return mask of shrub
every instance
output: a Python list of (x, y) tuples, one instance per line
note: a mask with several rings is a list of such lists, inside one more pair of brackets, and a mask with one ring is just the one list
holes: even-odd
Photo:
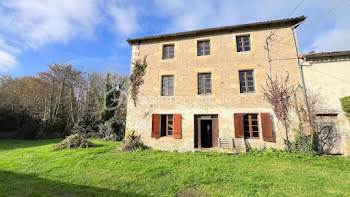
[(72, 132), (74, 134), (80, 134), (82, 137), (87, 138), (94, 136), (97, 131), (98, 133), (98, 124), (92, 111), (88, 109), (89, 110), (84, 111), (84, 113), (81, 118), (74, 126)]
[(349, 119), (350, 121), (350, 96), (346, 96), (348, 97), (344, 97), (340, 99), (343, 110), (344, 111), (346, 115)]
[(147, 149), (148, 147), (146, 145), (145, 146), (141, 140), (141, 136), (139, 135), (135, 135), (135, 131), (133, 131), (127, 138), (123, 140), (121, 145), (118, 150), (118, 152), (134, 151), (138, 149)]
[(109, 141), (113, 141), (117, 140), (118, 141), (122, 140), (124, 136), (125, 122), (125, 118), (124, 116), (121, 116), (117, 117), (113, 117), (107, 121), (102, 122), (99, 126), (99, 133), (104, 140)]
[(294, 153), (295, 152), (302, 154), (305, 154), (316, 155), (317, 153), (315, 145), (314, 140), (311, 136), (312, 135), (306, 135), (302, 133), (304, 132), (298, 131), (296, 133), (295, 140), (293, 144)]
[(77, 134), (74, 134), (69, 136), (60, 143), (54, 146), (53, 148), (56, 150), (68, 149), (79, 148), (84, 148), (95, 147), (96, 145), (89, 141), (84, 139), (81, 135)]

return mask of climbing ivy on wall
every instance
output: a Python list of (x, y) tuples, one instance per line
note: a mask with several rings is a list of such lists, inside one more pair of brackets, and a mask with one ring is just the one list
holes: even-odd
[(346, 115), (350, 121), (350, 96), (346, 96), (348, 97), (344, 97), (340, 99), (343, 110), (346, 114)]
[(129, 80), (130, 78), (130, 83), (131, 89), (130, 87), (131, 94), (135, 107), (137, 106), (137, 102), (139, 90), (139, 87), (144, 83), (144, 79), (143, 78), (146, 73), (147, 64), (146, 55), (143, 60), (139, 59), (132, 63), (134, 66), (131, 74)]

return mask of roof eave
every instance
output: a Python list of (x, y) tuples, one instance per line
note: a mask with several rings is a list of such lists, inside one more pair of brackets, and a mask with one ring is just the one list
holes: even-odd
[(294, 18), (284, 19), (269, 21), (253, 23), (237, 25), (220, 27), (211, 28), (196, 30), (184, 32), (175, 33), (160, 35), (150, 36), (133, 39), (128, 39), (126, 40), (131, 46), (136, 43), (139, 43), (143, 41), (166, 39), (184, 36), (199, 35), (206, 34), (212, 32), (229, 31), (233, 31), (246, 28), (252, 28), (256, 27), (260, 28), (265, 27), (271, 25), (277, 25), (279, 24), (284, 26), (288, 26), (288, 24), (294, 25), (296, 27), (295, 28), (299, 26), (301, 22), (302, 22), (307, 18), (304, 16), (300, 16)]

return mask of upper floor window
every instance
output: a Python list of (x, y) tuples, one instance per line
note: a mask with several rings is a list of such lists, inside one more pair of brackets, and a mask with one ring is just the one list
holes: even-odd
[(210, 55), (210, 41), (199, 41), (197, 44), (197, 55), (199, 56)]
[(252, 92), (256, 91), (254, 89), (254, 83), (253, 70), (246, 70), (244, 71), (239, 71), (240, 90), (240, 93)]
[(211, 73), (201, 73), (199, 74), (198, 75), (198, 94), (211, 94)]
[(243, 117), (244, 135), (245, 138), (257, 138), (259, 137), (258, 120), (258, 114), (245, 114)]
[(174, 57), (174, 45), (164, 45), (163, 48), (163, 59), (173, 59)]
[(240, 36), (236, 37), (237, 52), (248, 51), (250, 51), (250, 37), (249, 35), (247, 36)]
[(167, 76), (162, 76), (162, 84), (161, 95), (164, 96), (172, 96), (174, 91), (174, 77), (173, 75), (169, 75)]

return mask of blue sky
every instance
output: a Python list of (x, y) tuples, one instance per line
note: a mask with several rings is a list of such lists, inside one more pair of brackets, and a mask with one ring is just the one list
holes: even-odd
[[(286, 18), (302, 0), (248, 0), (244, 1), (230, 0), (94, 0), (1, 0), (0, 5), (0, 75), (6, 74), (15, 76), (34, 75), (38, 72), (46, 70), (48, 64), (53, 62), (62, 63), (70, 63), (78, 68), (82, 68), (86, 71), (110, 71), (129, 74), (131, 48), (125, 41), (126, 39), (166, 33), (170, 33), (204, 28), (247, 23)], [(307, 21), (300, 26), (297, 31), (300, 49), (301, 53), (340, 50), (350, 50), (350, 0), (305, 0), (291, 16), (292, 17), (303, 15), (308, 16)]]

